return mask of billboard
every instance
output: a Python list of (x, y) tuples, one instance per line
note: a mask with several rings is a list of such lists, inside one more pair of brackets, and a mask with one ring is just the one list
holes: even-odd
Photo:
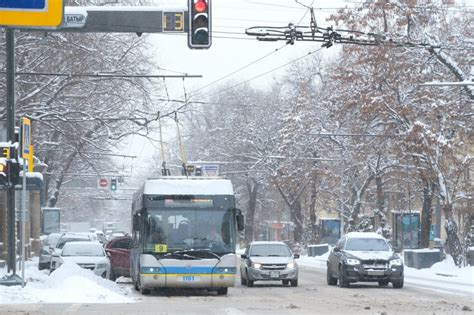
[(42, 210), (42, 234), (58, 233), (60, 230), (60, 209), (58, 208), (51, 208), (43, 207)]

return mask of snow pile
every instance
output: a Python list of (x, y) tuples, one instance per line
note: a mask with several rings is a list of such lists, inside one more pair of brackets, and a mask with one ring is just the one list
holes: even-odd
[(327, 261), (330, 252), (329, 251), (324, 254), (319, 256), (311, 257), (305, 255), (296, 260), (298, 265), (316, 268), (321, 268), (326, 269), (327, 267), (326, 261)]
[(421, 269), (410, 268), (405, 266), (405, 275), (409, 277), (422, 279), (426, 279), (435, 280), (443, 282), (451, 282), (459, 284), (470, 285), (474, 288), (474, 266), (468, 266), (460, 268), (455, 265), (453, 258), (449, 255), (447, 255), (445, 260), (434, 264), (431, 268)]
[[(77, 264), (68, 261), (49, 276), (47, 271), (38, 271), (36, 262), (28, 262), (25, 271), (25, 276), (27, 283), (25, 287), (17, 286), (10, 287), (0, 286), (0, 304), (33, 303), (120, 303), (133, 302), (132, 298), (126, 297), (127, 293), (124, 288), (113, 282), (96, 276), (92, 271), (80, 268)], [(0, 274), (5, 273), (4, 270), (0, 270)]]

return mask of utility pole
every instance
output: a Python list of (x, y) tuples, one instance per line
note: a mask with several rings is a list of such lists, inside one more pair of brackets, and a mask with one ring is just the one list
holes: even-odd
[[(15, 72), (15, 60), (14, 37), (14, 29), (10, 28), (6, 28), (5, 35), (6, 33), (6, 101), (7, 123), (7, 140), (14, 144), (15, 141), (15, 88), (14, 84)], [(15, 188), (12, 184), (7, 191), (7, 208), (8, 254), (8, 272), (12, 272), (14, 276), (16, 273), (16, 261), (15, 222)]]

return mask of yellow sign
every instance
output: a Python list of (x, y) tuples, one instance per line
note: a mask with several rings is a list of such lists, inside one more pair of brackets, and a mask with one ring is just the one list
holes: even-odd
[(166, 253), (167, 251), (167, 244), (155, 244), (155, 250), (153, 250), (157, 253)]
[(34, 156), (33, 153), (33, 145), (30, 145), (30, 155), (28, 161), (28, 172), (33, 172), (34, 165), (33, 156)]
[(3, 157), (9, 159), (10, 157), (10, 148), (3, 148)]
[(0, 25), (5, 26), (44, 27), (58, 27), (62, 22), (64, 5), (63, 0), (24, 0), (20, 1), (16, 0), (0, 0)]
[(31, 123), (30, 119), (24, 117), (23, 119), (22, 117), (22, 142), (21, 146), (22, 148), (21, 155), (23, 159), (29, 159), (32, 154), (31, 149), (32, 145), (31, 138)]

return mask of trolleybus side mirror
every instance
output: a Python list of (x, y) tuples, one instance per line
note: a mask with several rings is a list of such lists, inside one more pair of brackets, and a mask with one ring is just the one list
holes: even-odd
[(237, 225), (238, 231), (243, 231), (244, 229), (244, 217), (240, 209), (236, 209), (236, 215)]

